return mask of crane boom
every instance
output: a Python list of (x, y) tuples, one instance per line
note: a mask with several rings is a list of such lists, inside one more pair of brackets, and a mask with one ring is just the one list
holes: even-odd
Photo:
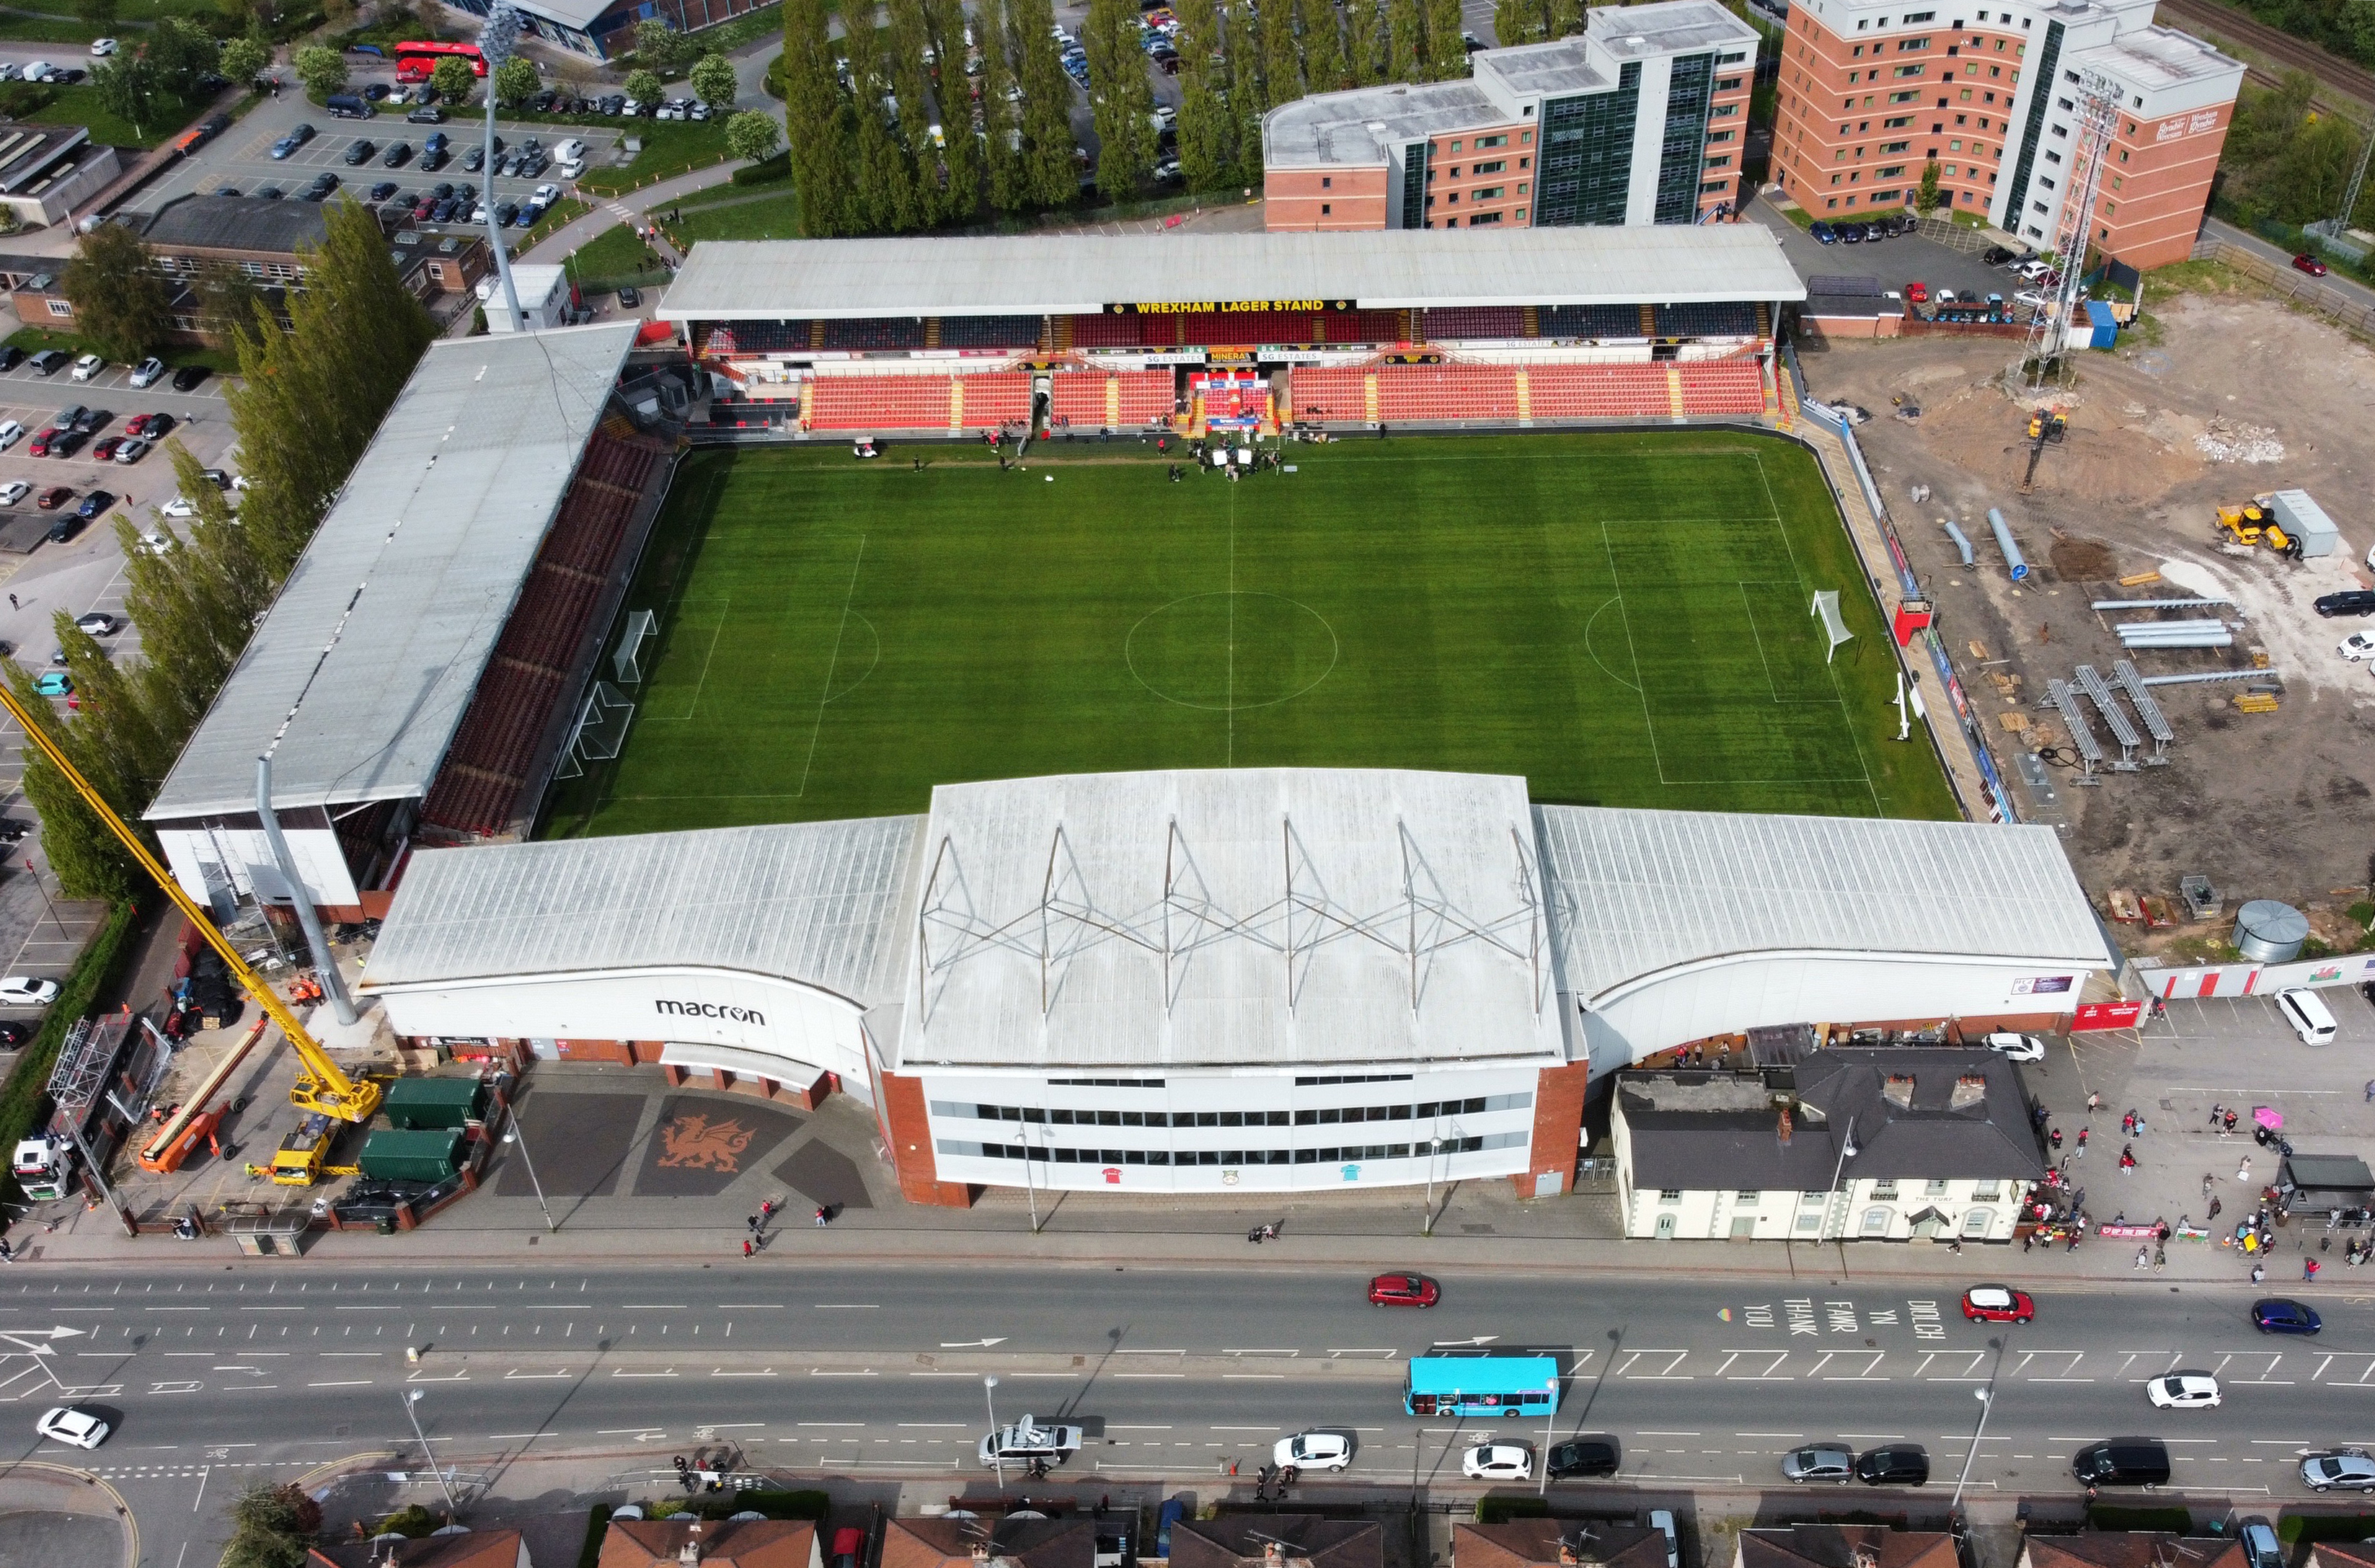
[(223, 961), (229, 973), (258, 1003), (296, 1052), (304, 1068), (292, 1086), (290, 1099), (298, 1107), (354, 1124), (367, 1121), (378, 1109), (384, 1092), (377, 1080), (350, 1079), (332, 1060), (264, 978), (246, 963), (213, 922), (83, 776), (42, 726), (28, 713), (8, 682), (0, 678), (0, 702), (89, 808), (129, 852)]

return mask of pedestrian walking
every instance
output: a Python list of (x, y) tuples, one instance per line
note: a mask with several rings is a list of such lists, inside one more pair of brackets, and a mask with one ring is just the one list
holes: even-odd
[(753, 1256), (754, 1248), (751, 1240), (746, 1237), (741, 1244), (742, 1256), (747, 1259)]
[(2146, 1122), (2139, 1115), (2134, 1122), (2134, 1136), (2138, 1138), (2145, 1136), (2147, 1131)]
[(750, 1232), (755, 1235), (761, 1228), (762, 1222), (761, 1217), (756, 1215), (746, 1216), (746, 1226)]
[(2148, 1267), (2150, 1259), (2149, 1248), (2140, 1246), (2136, 1255), (2133, 1267), (2135, 1270), (2142, 1271)]
[(2239, 1161), (2236, 1179), (2239, 1184), (2249, 1185), (2251, 1178), (2251, 1158), (2247, 1155)]
[(2165, 1245), (2156, 1247), (2152, 1267), (2154, 1272), (2158, 1273), (2164, 1269), (2166, 1263), (2166, 1252)]
[(2119, 1168), (2123, 1175), (2135, 1168), (2138, 1163), (2130, 1146), (2124, 1146), (2119, 1160)]
[(2213, 1173), (2205, 1173), (2202, 1182), (2202, 1189), (2205, 1198), (2213, 1197), (2215, 1178)]
[(2082, 1126), (2076, 1136), (2076, 1145), (2078, 1149), (2083, 1151), (2086, 1145), (2090, 1135), (2091, 1128)]
[(2225, 1111), (2223, 1104), (2214, 1102), (2210, 1112), (2208, 1126), (2215, 1129), (2220, 1126)]
[[(12, 611), (18, 610), (19, 607), (18, 599), (17, 594), (11, 593), (8, 596)], [(2370, 1083), (2370, 1099), (2375, 1099), (2375, 1083)]]
[(4, 1238), (0, 1238), (0, 1264), (12, 1264), (14, 1260), (13, 1246)]
[(2321, 1265), (2315, 1257), (2309, 1257), (2304, 1260), (2304, 1270), (2303, 1279), (2305, 1282), (2313, 1280), (2320, 1270)]
[(2222, 1210), (2223, 1205), (2218, 1197), (2212, 1196), (2206, 1216), (2209, 1220), (2215, 1220)]
[(2086, 1110), (2091, 1114), (2099, 1110), (2102, 1104), (2102, 1100), (2099, 1092), (2090, 1092), (2086, 1102)]
[[(2369, 1079), (2365, 1087), (2367, 1102), (2375, 1102), (2375, 1079)], [(14, 596), (12, 595), (12, 607), (14, 607)]]
[(2135, 1113), (2131, 1110), (2123, 1114), (2121, 1122), (2123, 1137), (2133, 1138), (2134, 1132), (2135, 1121)]
[(2223, 1111), (2222, 1123), (2225, 1133), (2231, 1134), (2236, 1128), (2239, 1118), (2238, 1112), (2232, 1108), (2227, 1108)]
[(2024, 1233), (2022, 1239), (2024, 1255), (2031, 1252), (2034, 1244), (2034, 1232)]
[(814, 1210), (814, 1220), (817, 1227), (822, 1228), (828, 1223), (828, 1210), (826, 1207), (821, 1206)]
[(2263, 1281), (2265, 1275), (2264, 1264), (2255, 1262), (2250, 1273), (2250, 1279), (2252, 1284), (2257, 1285)]

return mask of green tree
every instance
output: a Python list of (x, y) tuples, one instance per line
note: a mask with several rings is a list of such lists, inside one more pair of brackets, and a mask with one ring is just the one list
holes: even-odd
[(845, 100), (836, 77), (823, 0), (784, 0), (785, 49), (780, 75), (785, 88), (787, 142), (806, 232), (820, 237), (849, 232), (857, 227), (853, 210), (855, 190)]
[(1219, 18), (1213, 0), (1177, 0), (1176, 12), (1180, 18), (1181, 96), (1176, 130), (1182, 173), (1188, 189), (1198, 192), (1216, 190), (1237, 182), (1235, 123), (1225, 104), (1219, 77), (1226, 69), (1220, 60)]
[(627, 97), (647, 107), (658, 102), (663, 93), (663, 84), (657, 72), (647, 67), (640, 67), (628, 74), (623, 86)]
[(922, 227), (923, 218), (912, 159), (900, 142), (879, 99), (858, 105), (857, 152), (861, 166), (860, 189), (865, 206), (867, 229), (879, 233), (902, 233)]
[(134, 125), (136, 133), (145, 136), (145, 125), (170, 112), (170, 105), (160, 101), (160, 87), (154, 66), (140, 53), (122, 53), (98, 65), (91, 73), (91, 85), (103, 107)]
[[(41, 756), (27, 747), (21, 787), (41, 821), (43, 852), (65, 898), (119, 901), (135, 886), (136, 864), (61, 773)], [(0, 664), (0, 671), (30, 714), (73, 757), (68, 725), (56, 717), (52, 700), (38, 693), (34, 676), (11, 658)]]
[(469, 63), (462, 58), (451, 56), (440, 59), (431, 75), (431, 83), (443, 101), (456, 109), (468, 106), (478, 88), (478, 78)]
[(523, 56), (513, 55), (496, 68), (491, 78), (491, 88), (497, 101), (504, 110), (516, 112), (525, 108), (532, 101), (542, 84), (535, 64)]
[(1511, 46), (1539, 41), (1546, 35), (1548, 25), (1547, 7), (1539, 0), (1495, 0), (1494, 14), (1494, 35), (1502, 46)]
[[(242, 329), (232, 339), (242, 375), (225, 390), (243, 466), (253, 486), (239, 514), (264, 567), (277, 584), (294, 562), (435, 333), (435, 324), (400, 280), (373, 212), (357, 204), (339, 201), (327, 209), (327, 231), (319, 248), (301, 253), (307, 286), (287, 296), (291, 327), (286, 334), (257, 324)], [(373, 324), (368, 334), (352, 330), (356, 321)]]
[(1294, 33), (1292, 0), (1274, 0), (1261, 6), (1259, 30), (1261, 52), (1260, 65), (1266, 103), (1273, 108), (1303, 97), (1300, 43)]
[[(1140, 38), (1140, 14), (1133, 0), (1091, 0), (1083, 29), (1083, 44), (1088, 56), (1093, 125), (1100, 143), (1096, 181), (1109, 200), (1126, 200), (1135, 195), (1152, 172), (1155, 145), (1151, 84)], [(1278, 0), (1277, 9), (1284, 11), (1292, 0)]]
[(256, 309), (268, 301), (253, 277), (237, 265), (228, 263), (209, 264), (200, 274), (196, 286), (200, 302), (199, 324), (202, 331), (219, 343), (228, 343), (233, 331), (254, 321)]
[(898, 106), (891, 129), (908, 150), (916, 174), (916, 227), (928, 226), (940, 219), (943, 195), (939, 156), (928, 129), (938, 121), (924, 58), (928, 44), (921, 0), (888, 0), (888, 26), (882, 36), (886, 76)]
[(995, 209), (1004, 213), (1021, 212), (1027, 204), (1017, 87), (1009, 28), (1003, 0), (982, 0), (975, 25), (983, 59), (982, 97), (989, 201)]
[(691, 67), (689, 78), (693, 94), (714, 111), (723, 112), (732, 108), (738, 95), (738, 81), (732, 63), (721, 54), (713, 53), (704, 55)]
[(337, 50), (319, 45), (309, 45), (297, 51), (292, 63), (298, 77), (309, 97), (317, 103), (345, 89), (349, 82), (349, 70), (343, 55)]
[(1388, 80), (1412, 84), (1426, 79), (1419, 0), (1386, 0), (1388, 57)]
[(945, 221), (969, 222), (979, 213), (984, 195), (987, 121), (974, 97), (978, 79), (966, 72), (965, 21), (962, 0), (924, 0), (925, 23), (938, 61), (936, 92), (944, 125), (942, 210)]
[(1032, 206), (1047, 210), (1069, 204), (1079, 194), (1070, 117), (1073, 84), (1062, 68), (1061, 53), (1052, 35), (1053, 11), (1048, 0), (1013, 0), (1012, 18), (1021, 50), (1021, 79), (1024, 93), (1022, 121), (1025, 181)]
[(153, 26), (142, 51), (164, 89), (185, 100), (196, 96), (198, 78), (219, 68), (221, 46), (211, 35), (192, 22), (177, 18), (166, 17)]
[(638, 65), (656, 71), (666, 80), (673, 80), (679, 75), (693, 46), (688, 36), (677, 31), (662, 18), (647, 18), (637, 22), (634, 30), (634, 53)]
[(236, 84), (247, 84), (265, 72), (271, 64), (270, 51), (264, 45), (245, 37), (236, 37), (222, 44), (218, 66), (224, 76)]
[(117, 530), (127, 565), (126, 612), (142, 630), (142, 647), (136, 685), (145, 721), (164, 744), (153, 787), (205, 713), (252, 635), (255, 619), (268, 607), (278, 583), (255, 554), (252, 531), (240, 525), (222, 492), (205, 477), (199, 463), (177, 440), (165, 447), (183, 495), (197, 508), (179, 549), (160, 558), (136, 548), (138, 530), (129, 519), (118, 517)]
[(63, 288), (74, 307), (78, 333), (99, 352), (112, 360), (132, 364), (163, 340), (172, 326), (170, 287), (137, 236), (124, 225), (108, 221), (82, 237), (77, 253), (64, 268)]
[(1581, 0), (1551, 0), (1549, 37), (1564, 38), (1583, 32), (1585, 27), (1584, 13), (1585, 7)]
[(1382, 0), (1349, 0), (1349, 24), (1348, 65), (1356, 86), (1373, 86), (1386, 80), (1386, 30)]
[(746, 111), (733, 114), (725, 122), (724, 132), (729, 152), (736, 158), (757, 162), (773, 156), (782, 140), (782, 130), (771, 114), (763, 111)]
[(1920, 179), (1916, 200), (1917, 213), (1928, 214), (1939, 206), (1942, 169), (1939, 161), (1932, 159), (1925, 164)]
[(118, 14), (116, 0), (76, 0), (74, 10), (77, 18), (89, 28), (102, 34), (112, 31), (115, 25)]
[(1427, 79), (1437, 80), (1465, 77), (1470, 72), (1461, 27), (1462, 13), (1460, 0), (1427, 0), (1424, 16)]
[(1305, 78), (1307, 90), (1313, 93), (1335, 91), (1354, 85), (1348, 73), (1336, 8), (1331, 0), (1295, 0), (1303, 36)]
[(231, 1504), (232, 1531), (222, 1559), (223, 1568), (302, 1568), (312, 1538), (321, 1526), (318, 1504), (308, 1509), (299, 1504), (311, 1503), (297, 1487), (257, 1482)]

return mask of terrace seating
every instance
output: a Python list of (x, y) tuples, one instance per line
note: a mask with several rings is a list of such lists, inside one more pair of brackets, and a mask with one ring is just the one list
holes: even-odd
[(1538, 312), (1540, 336), (1545, 338), (1638, 338), (1644, 336), (1639, 306), (1619, 304), (1600, 304), (1546, 307)]
[(939, 347), (953, 348), (1035, 348), (1039, 341), (1042, 319), (1036, 316), (1009, 315), (1001, 316), (941, 317), (939, 331)]
[(1756, 336), (1755, 306), (1745, 303), (1705, 302), (1653, 306), (1657, 333), (1660, 337), (1703, 336), (1747, 337)]
[(1365, 422), (1367, 419), (1365, 385), (1368, 372), (1361, 368), (1305, 366), (1292, 370), (1289, 385), (1289, 407), (1286, 419), (1344, 422)]
[(1661, 364), (1625, 364), (1617, 365), (1542, 365), (1528, 367), (1530, 412), (1534, 419), (1614, 419), (1671, 418), (1672, 410), (1667, 367)]
[(812, 324), (804, 320), (791, 321), (739, 321), (712, 324), (696, 345), (696, 353), (709, 357), (805, 351), (811, 347)]
[(1121, 428), (1141, 426), (1155, 419), (1168, 419), (1176, 410), (1176, 379), (1168, 369), (1120, 372), (1112, 378), (1118, 389), (1118, 418)]
[(1519, 307), (1457, 307), (1425, 310), (1420, 332), (1424, 341), (1451, 341), (1466, 339), (1516, 338), (1524, 336), (1524, 312)]
[(1027, 419), (1032, 414), (1032, 375), (1027, 372), (995, 372), (957, 378), (963, 399), (963, 425), (975, 430), (1009, 420)]
[(1319, 341), (1328, 343), (1373, 344), (1397, 343), (1403, 340), (1403, 328), (1400, 313), (1393, 311), (1324, 312), (1319, 318)]
[(810, 382), (807, 422), (810, 429), (824, 430), (948, 429), (950, 420), (951, 383), (947, 376), (819, 375)]
[(517, 807), (537, 747), (548, 727), (560, 693), (561, 677), (499, 664), (490, 666), (424, 804), (423, 817), (430, 824), (463, 833), (490, 834), (505, 831)]
[(910, 349), (925, 348), (925, 323), (918, 318), (904, 317), (832, 320), (821, 323), (821, 340), (816, 347), (831, 350)]
[(1497, 366), (1424, 366), (1387, 365), (1377, 368), (1379, 419), (1388, 422), (1453, 420), (1514, 420), (1518, 417), (1514, 368)]
[(1051, 376), (1051, 417), (1087, 428), (1102, 427), (1107, 423), (1106, 391), (1107, 375), (1093, 371), (1059, 371)]
[(1679, 367), (1685, 411), (1692, 414), (1719, 415), (1760, 415), (1766, 407), (1762, 370), (1754, 360), (1729, 360), (1705, 363), (1686, 364)]
[(1211, 345), (1306, 344), (1316, 341), (1314, 315), (1302, 312), (1212, 312), (1154, 319), (1176, 322), (1180, 345)]
[(1142, 347), (1148, 341), (1172, 342), (1170, 336), (1153, 341), (1141, 337), (1141, 323), (1161, 325), (1168, 334), (1170, 318), (1129, 315), (1099, 314), (1095, 315), (1076, 315), (1070, 318), (1070, 342), (1075, 348), (1128, 348)]

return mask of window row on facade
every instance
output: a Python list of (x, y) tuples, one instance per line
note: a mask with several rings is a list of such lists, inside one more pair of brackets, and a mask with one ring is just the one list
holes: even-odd
[(1059, 1126), (1173, 1127), (1213, 1127), (1318, 1126), (1367, 1122), (1427, 1121), (1443, 1116), (1530, 1110), (1533, 1094), (1522, 1092), (1405, 1104), (1258, 1111), (1144, 1111), (1057, 1108), (933, 1100), (929, 1105), (934, 1116)]
[(1346, 1161), (1411, 1159), (1527, 1147), (1530, 1138), (1527, 1133), (1502, 1133), (1407, 1143), (1232, 1150), (1115, 1149), (996, 1143), (941, 1138), (934, 1140), (937, 1152), (945, 1156), (1021, 1161), (1062, 1164), (1245, 1167), (1262, 1165), (1327, 1164)]

